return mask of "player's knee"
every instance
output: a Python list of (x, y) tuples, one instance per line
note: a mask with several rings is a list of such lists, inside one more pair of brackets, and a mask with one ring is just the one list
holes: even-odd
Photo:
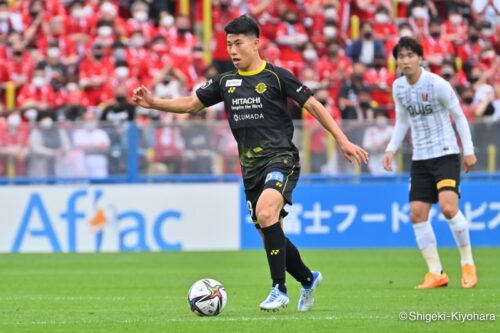
[(424, 212), (416, 211), (411, 211), (410, 215), (410, 219), (412, 223), (416, 223), (423, 222), (427, 220), (427, 217), (425, 213)]
[(262, 227), (266, 227), (271, 225), (276, 222), (274, 215), (271, 209), (264, 208), (257, 210), (257, 219), (259, 223)]
[(446, 219), (450, 219), (454, 217), (458, 212), (458, 206), (452, 203), (441, 203), (440, 205), (441, 211), (444, 216)]

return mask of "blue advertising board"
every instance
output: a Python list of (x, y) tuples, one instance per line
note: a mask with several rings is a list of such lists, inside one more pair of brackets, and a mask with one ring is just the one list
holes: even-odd
[[(332, 183), (299, 183), (294, 192), (294, 205), (285, 207), (289, 214), (285, 220), (285, 233), (299, 248), (327, 248), (336, 247), (340, 248), (361, 247), (416, 247), (413, 231), (409, 217), (408, 190), (408, 182), (387, 182), (383, 183), (336, 184)], [(470, 222), (471, 238), (474, 246), (500, 246), (500, 186), (498, 182), (464, 182), (461, 186), (460, 208)], [(243, 193), (241, 208), (242, 213), (241, 244), (242, 249), (262, 248), (262, 241), (251, 222)], [(445, 219), (440, 212), (438, 205), (434, 205), (431, 211), (430, 218), (433, 224), (439, 246), (455, 246), (454, 240)]]

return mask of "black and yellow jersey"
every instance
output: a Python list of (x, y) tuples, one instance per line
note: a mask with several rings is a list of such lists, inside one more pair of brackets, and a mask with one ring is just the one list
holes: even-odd
[(263, 62), (260, 68), (251, 72), (245, 72), (237, 70), (220, 74), (211, 79), (196, 91), (197, 97), (207, 107), (223, 101), (232, 132), (238, 144), (241, 165), (244, 179), (249, 180), (264, 167), (276, 161), (295, 164), (299, 163), (298, 151), (292, 141), (294, 128), (290, 113), (287, 108), (287, 97), (292, 98), (302, 107), (312, 95), (311, 91), (296, 79), (294, 75), (285, 69)]

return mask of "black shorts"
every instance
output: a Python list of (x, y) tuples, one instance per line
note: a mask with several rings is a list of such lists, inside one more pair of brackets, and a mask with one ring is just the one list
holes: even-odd
[(409, 192), (410, 201), (420, 201), (434, 203), (438, 202), (438, 193), (445, 190), (450, 190), (456, 192), (459, 196), (460, 174), (460, 156), (457, 154), (453, 154), (425, 160), (412, 161), (410, 179), (410, 194)]
[[(264, 189), (272, 188), (277, 190), (282, 194), (284, 199), (287, 204), (292, 204), (292, 193), (298, 181), (300, 173), (300, 164), (291, 165), (280, 163), (273, 163), (273, 164), (266, 166), (261, 173), (254, 178), (251, 183), (254, 183), (258, 185), (249, 189), (245, 188), (245, 194), (249, 211), (256, 228), (260, 230), (260, 226), (257, 221), (256, 212), (256, 206), (259, 198)], [(288, 214), (283, 208), (280, 213), (280, 217), (284, 217)]]

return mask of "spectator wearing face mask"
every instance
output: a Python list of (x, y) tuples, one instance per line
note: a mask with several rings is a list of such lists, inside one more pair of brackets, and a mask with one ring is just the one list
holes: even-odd
[(461, 107), (468, 121), (474, 120), (476, 116), (475, 113), (475, 106), (473, 105), (474, 97), (474, 90), (473, 88), (469, 86), (470, 87), (465, 87), (462, 91), (460, 95), (461, 103)]
[(173, 15), (170, 12), (166, 11), (161, 11), (159, 15), (159, 20), (158, 25), (157, 34), (166, 37), (164, 36), (169, 36), (172, 32), (173, 29), (175, 29), (175, 19)]
[(70, 5), (69, 10), (69, 14), (67, 17), (65, 24), (65, 28), (68, 35), (73, 41), (78, 40), (84, 43), (87, 43), (92, 32), (92, 26), (93, 22), (92, 17), (90, 12), (85, 9), (83, 1), (73, 1)]
[(361, 37), (355, 40), (350, 46), (348, 50), (348, 54), (353, 62), (360, 62), (367, 66), (371, 66), (376, 56), (384, 56), (385, 52), (384, 45), (381, 40), (374, 38), (373, 33), (373, 25), (369, 22), (363, 22), (361, 30)]
[(444, 36), (447, 41), (457, 46), (462, 45), (465, 41), (467, 37), (467, 28), (468, 24), (464, 19), (461, 11), (459, 7), (451, 7), (449, 11), (448, 17), (444, 23)]
[(168, 66), (172, 66), (172, 60), (169, 54), (169, 50), (168, 45), (166, 40), (163, 36), (159, 35), (152, 40), (149, 55), (149, 59), (147, 64), (147, 68), (148, 78), (147, 86), (153, 86), (155, 78), (157, 77), (164, 67)]
[(118, 10), (115, 4), (111, 1), (103, 1), (98, 7), (97, 4), (95, 9), (88, 5), (84, 6), (84, 14), (90, 16), (90, 20), (92, 29), (91, 34), (93, 36), (97, 35), (97, 22), (101, 21), (105, 21), (110, 23), (110, 25), (114, 27), (114, 30), (119, 38), (125, 38), (128, 36), (127, 31), (127, 24), (123, 18), (118, 15)]
[(102, 19), (97, 22), (96, 30), (96, 34), (93, 40), (91, 41), (91, 45), (98, 44), (103, 46), (106, 50), (106, 56), (108, 56), (108, 53), (118, 36), (115, 31), (114, 24), (112, 21)]
[(99, 44), (95, 44), (87, 58), (80, 63), (79, 72), (79, 85), (84, 88), (84, 92), (89, 101), (90, 105), (95, 106), (99, 105), (102, 101), (102, 90), (109, 78), (113, 76), (114, 73), (112, 61), (107, 57), (105, 57), (105, 51), (103, 46)]
[(395, 46), (398, 42), (400, 38), (405, 37), (412, 37), (414, 34), (411, 27), (409, 23), (405, 22), (404, 22), (398, 25), (398, 31), (396, 35), (390, 38), (385, 41), (385, 54), (387, 54), (389, 58), (389, 59), (393, 58), (392, 51)]
[(329, 1), (325, 1), (320, 9), (312, 16), (313, 20), (313, 23), (309, 30), (310, 35), (310, 39), (316, 46), (321, 56), (326, 53), (326, 46), (329, 42), (334, 40), (339, 41), (342, 37), (342, 29), (341, 31), (342, 24), (338, 23), (341, 16), (339, 9), (341, 5), (337, 2)]
[(191, 22), (188, 16), (178, 16), (176, 19), (176, 28), (173, 32), (172, 35), (167, 38), (169, 45), (169, 52), (172, 62), (172, 66), (181, 70), (186, 77), (186, 83), (187, 89), (191, 89), (194, 83), (197, 79), (196, 72), (193, 68), (192, 62), (193, 54), (192, 49), (201, 43), (199, 40), (191, 31)]
[(354, 0), (353, 3), (352, 15), (357, 15), (361, 21), (372, 21), (376, 14), (378, 7), (381, 5), (387, 8), (392, 8), (392, 1), (386, 0)]
[(317, 64), (319, 60), (318, 53), (318, 52), (314, 43), (310, 42), (306, 42), (304, 45), (302, 53), (303, 59), (302, 68), (317, 68)]
[(493, 77), (495, 70), (495, 68), (500, 60), (500, 56), (496, 54), (492, 44), (486, 41), (482, 46), (477, 65), (480, 69), (486, 72), (488, 76)]
[(359, 107), (358, 96), (362, 90), (366, 88), (364, 84), (364, 74), (366, 71), (366, 67), (361, 63), (355, 63), (353, 66), (353, 70), (352, 75), (349, 80), (344, 80), (340, 88), (339, 97), (339, 108), (341, 112), (342, 119), (355, 119), (362, 120), (364, 117)]
[[(310, 165), (310, 173), (321, 173), (322, 168), (327, 162), (328, 136), (322, 127), (309, 112), (303, 112), (303, 118), (305, 122), (305, 128), (306, 132), (309, 137)], [(321, 103), (337, 122), (341, 121), (341, 115), (340, 110), (336, 107), (334, 99), (330, 95), (327, 89), (320, 89), (315, 92), (316, 100)]]
[(212, 53), (213, 63), (220, 73), (234, 69), (230, 56), (226, 49), (226, 35), (224, 28), (226, 24), (240, 16), (240, 12), (238, 8), (231, 6), (231, 0), (220, 0), (218, 5), (214, 6), (212, 11), (213, 39), (215, 44)]
[(441, 69), (441, 75), (444, 79), (450, 83), (455, 90), (459, 90), (468, 85), (467, 79), (463, 71), (457, 71), (454, 60), (444, 60)]
[(393, 19), (390, 15), (389, 9), (382, 5), (377, 7), (373, 21), (373, 34), (375, 38), (383, 41), (384, 42), (391, 39), (395, 38), (398, 34), (398, 30), (395, 24)]
[(429, 27), (429, 35), (424, 37), (422, 41), (422, 45), (424, 54), (425, 55), (424, 60), (427, 61), (430, 70), (434, 73), (440, 75), (440, 69), (442, 64), (444, 60), (445, 55), (453, 53), (453, 46), (442, 35), (442, 23), (439, 18), (435, 18), (430, 21)]
[(261, 35), (264, 36), (270, 40), (275, 40), (276, 38), (277, 25), (281, 22), (279, 14), (279, 2), (272, 0), (248, 0), (247, 3), (249, 14), (257, 20), (261, 28)]
[(125, 96), (131, 96), (134, 88), (139, 85), (139, 81), (134, 77), (130, 75), (130, 71), (128, 65), (126, 61), (121, 60), (116, 62), (115, 63), (114, 73), (112, 77), (107, 79), (102, 91), (101, 99), (103, 103), (107, 104), (113, 101), (115, 94), (115, 90), (119, 87), (125, 87)]
[(76, 54), (73, 41), (69, 37), (66, 32), (64, 22), (64, 16), (57, 16), (50, 19), (48, 23), (48, 33), (40, 38), (37, 38), (37, 48), (41, 51), (43, 55), (47, 56), (50, 48), (51, 52), (55, 52), (57, 48), (59, 52), (58, 56), (63, 59), (64, 62), (74, 63), (76, 60)]
[[(370, 154), (370, 159), (368, 162), (368, 169), (372, 175), (381, 175), (389, 173), (384, 170), (383, 164), (379, 162), (383, 160), (385, 149), (391, 138), (394, 127), (390, 124), (388, 115), (385, 109), (381, 108), (377, 108), (374, 112), (374, 118), (369, 123), (370, 125), (366, 128), (364, 133), (362, 147), (366, 149)], [(395, 158), (392, 161), (392, 172), (396, 171), (396, 167)]]
[(423, 38), (429, 34), (429, 23), (432, 17), (437, 17), (437, 11), (434, 5), (433, 1), (427, 0), (413, 0), (410, 4), (408, 8), (408, 12), (409, 16), (408, 21), (411, 27), (415, 37), (419, 38)]
[(129, 102), (128, 97), (128, 92), (126, 86), (117, 86), (113, 92), (114, 95), (112, 101), (104, 109), (101, 114), (100, 119), (102, 121), (113, 122), (134, 121), (136, 114), (136, 107)]
[(30, 82), (30, 78), (33, 71), (34, 65), (33, 61), (29, 54), (23, 49), (22, 45), (18, 44), (12, 46), (12, 50), (11, 57), (5, 61), (1, 60), (4, 65), (5, 74), (4, 79), (0, 84), (0, 87), (9, 81), (13, 82), (15, 86), (16, 90), (16, 98), (24, 85)]
[(457, 54), (460, 59), (464, 65), (472, 65), (479, 61), (478, 57), (481, 53), (481, 45), (485, 42), (481, 40), (480, 31), (480, 26), (476, 24), (470, 23), (467, 29), (467, 36), (463, 44), (458, 46), (457, 50)]
[(46, 59), (37, 64), (37, 67), (43, 69), (45, 73), (45, 77), (52, 79), (53, 72), (57, 72), (61, 73), (63, 81), (62, 84), (66, 83), (65, 81), (68, 76), (68, 67), (64, 62), (65, 58), (61, 54), (57, 41), (52, 41), (49, 45), (47, 51)]
[(23, 86), (17, 99), (17, 104), (23, 112), (24, 117), (25, 117), (31, 121), (35, 121), (38, 113), (46, 111), (47, 112), (53, 111), (55, 98), (55, 94), (53, 89), (45, 76), (43, 69), (36, 69), (33, 73), (32, 79), (30, 83)]
[(147, 41), (151, 40), (157, 33), (156, 29), (152, 22), (150, 21), (149, 16), (149, 6), (145, 2), (137, 1), (131, 7), (131, 13), (132, 17), (127, 20), (127, 28), (128, 36), (130, 36), (135, 32), (139, 30)]
[(54, 115), (50, 113), (41, 112), (38, 117), (38, 122), (36, 127), (32, 129), (29, 139), (29, 146), (30, 148), (28, 164), (28, 176), (33, 177), (41, 177), (62, 176), (64, 171), (58, 167), (70, 149), (70, 141), (67, 133), (54, 122)]
[(391, 91), (392, 84), (395, 78), (388, 70), (386, 66), (387, 62), (385, 58), (381, 56), (377, 56), (374, 60), (373, 65), (367, 72), (364, 77), (364, 82), (372, 89), (371, 95), (374, 101), (380, 106), (387, 108), (392, 108), (392, 104)]
[(327, 53), (319, 61), (317, 69), (321, 82), (326, 81), (330, 95), (336, 98), (339, 94), (340, 88), (344, 81), (351, 77), (353, 65), (349, 57), (346, 56), (337, 41), (331, 41), (327, 46)]
[(84, 114), (83, 119), (82, 128), (76, 129), (73, 134), (73, 143), (75, 147), (83, 152), (84, 158), (85, 173), (88, 178), (103, 178), (107, 177), (109, 173), (108, 166), (108, 155), (110, 147), (110, 139), (108, 135), (104, 130), (100, 128), (93, 111), (88, 111)]
[(25, 176), (26, 174), (26, 160), (28, 152), (28, 145), (29, 127), (23, 122), (19, 113), (15, 112), (9, 115), (6, 120), (6, 127), (0, 130), (0, 176), (6, 177)]
[(303, 60), (302, 52), (301, 51), (308, 39), (308, 37), (304, 25), (298, 21), (297, 13), (290, 9), (283, 13), (283, 22), (278, 25), (277, 30), (277, 37), (276, 41), (280, 49), (280, 56), (285, 68), (293, 72), (298, 76)]

